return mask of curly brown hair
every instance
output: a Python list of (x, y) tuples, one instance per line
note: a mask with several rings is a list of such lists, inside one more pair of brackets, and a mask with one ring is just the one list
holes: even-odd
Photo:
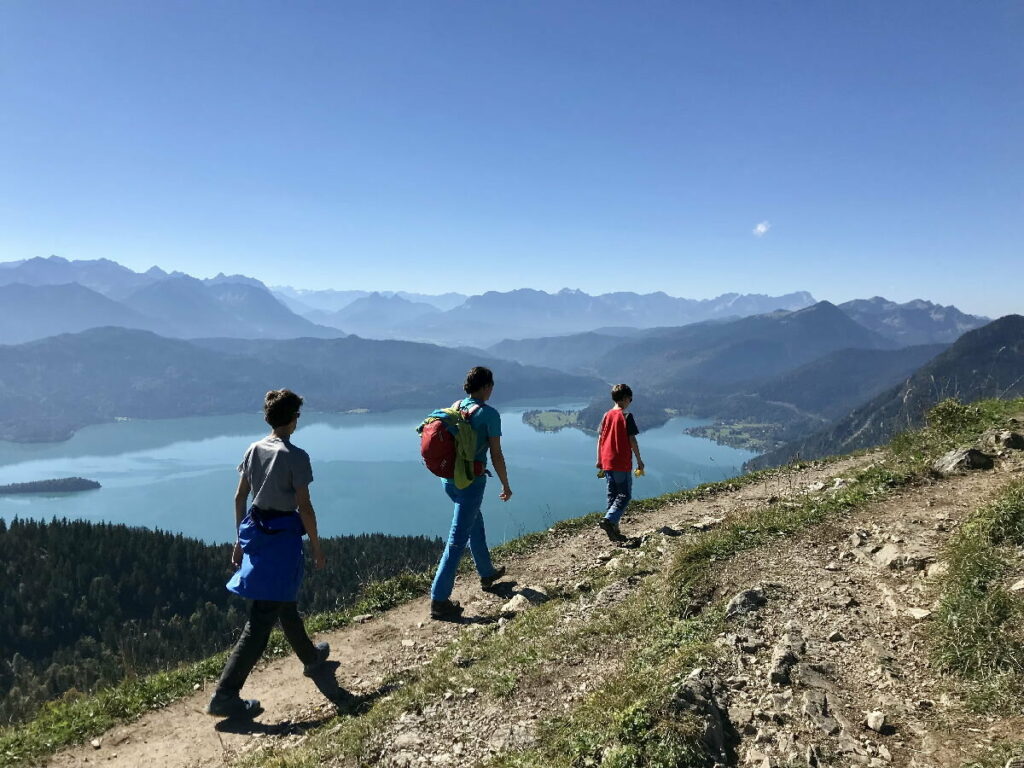
[(266, 392), (264, 407), (265, 421), (273, 428), (278, 428), (289, 424), (299, 413), (304, 401), (302, 397), (287, 389), (279, 389)]

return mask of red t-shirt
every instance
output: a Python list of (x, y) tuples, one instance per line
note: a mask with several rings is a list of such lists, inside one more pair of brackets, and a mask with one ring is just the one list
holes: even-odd
[(628, 472), (632, 470), (632, 452), (629, 438), (639, 433), (631, 414), (626, 414), (622, 409), (614, 407), (603, 416), (599, 432), (599, 442), (598, 451), (602, 470), (607, 471), (623, 471)]

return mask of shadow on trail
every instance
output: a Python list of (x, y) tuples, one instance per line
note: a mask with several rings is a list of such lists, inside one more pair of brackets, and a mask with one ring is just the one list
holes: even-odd
[(400, 688), (400, 684), (388, 683), (373, 691), (360, 695), (355, 694), (337, 684), (336, 673), (340, 666), (338, 662), (328, 662), (321, 674), (312, 679), (317, 688), (334, 707), (334, 712), (324, 711), (319, 717), (299, 720), (286, 720), (274, 723), (264, 723), (252, 718), (240, 717), (227, 718), (218, 722), (214, 727), (219, 732), (250, 735), (262, 734), (272, 736), (300, 735), (318, 728), (332, 721), (339, 716), (357, 717), (369, 712), (377, 700), (382, 699)]
[(287, 720), (275, 723), (263, 723), (256, 720), (239, 717), (228, 718), (220, 721), (213, 727), (217, 732), (251, 735), (261, 734), (272, 736), (282, 736), (300, 734), (321, 727), (334, 719), (335, 715), (332, 713), (313, 719), (298, 721)]

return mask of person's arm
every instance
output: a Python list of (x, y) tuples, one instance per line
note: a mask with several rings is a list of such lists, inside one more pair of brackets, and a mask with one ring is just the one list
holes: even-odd
[(295, 488), (298, 511), (310, 543), (311, 554), (316, 568), (321, 570), (325, 565), (325, 558), (320, 545), (315, 512), (311, 503), (308, 485), (304, 485)]
[(596, 446), (596, 461), (595, 465), (597, 469), (602, 469), (601, 454), (601, 441), (604, 433), (605, 421), (603, 417), (598, 430), (598, 438)]
[(506, 466), (500, 442), (500, 437), (496, 436), (488, 437), (490, 451), (493, 465), (495, 470), (502, 485), (502, 490), (498, 497), (504, 501), (508, 501), (512, 497), (512, 492), (509, 485)]
[(237, 533), (246, 512), (246, 504), (250, 490), (250, 485), (248, 479), (243, 475), (239, 480), (234, 499), (236, 540), (233, 549), (231, 559), (232, 565), (237, 569), (241, 567), (242, 559), (242, 549), (237, 537)]
[(631, 435), (629, 438), (630, 446), (633, 454), (636, 458), (637, 462), (637, 468), (642, 471), (645, 466), (640, 454), (637, 440), (635, 435)]

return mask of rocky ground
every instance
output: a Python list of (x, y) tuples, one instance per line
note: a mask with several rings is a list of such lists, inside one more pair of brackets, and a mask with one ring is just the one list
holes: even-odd
[(726, 566), (720, 591), (738, 590), (732, 631), (718, 641), (726, 654), (721, 670), (729, 720), (742, 733), (742, 763), (765, 768), (792, 762), (805, 765), (958, 766), (966, 760), (983, 756), (993, 742), (1024, 734), (1024, 717), (996, 720), (969, 714), (951, 688), (929, 665), (925, 634), (937, 603), (935, 579), (946, 567), (942, 559), (943, 547), (962, 519), (1024, 468), (1019, 456), (1010, 456), (990, 472), (977, 472), (901, 492), (840, 522), (823, 525), (773, 550), (744, 553)]
[[(982, 755), (990, 742), (1024, 732), (1024, 719), (991, 721), (968, 713), (928, 665), (923, 636), (935, 598), (933, 576), (942, 569), (942, 548), (963, 517), (1024, 469), (1019, 453), (1001, 459), (994, 470), (964, 473), (901, 492), (779, 544), (745, 552), (716, 570), (715, 595), (734, 601), (726, 633), (719, 637), (720, 661), (693, 676), (694, 696), (708, 703), (736, 762), (762, 767), (789, 765), (956, 766), (965, 755)], [(336, 681), (317, 683), (327, 694), (363, 697), (363, 705), (389, 696), (404, 679), (469, 635), (525, 621), (549, 592), (565, 597), (544, 614), (552, 632), (575, 638), (519, 676), (514, 698), (495, 694), (496, 687), (446, 686), (373, 733), (364, 746), (361, 763), (385, 766), (473, 765), (532, 744), (539, 723), (572, 707), (616, 671), (631, 651), (627, 635), (608, 634), (595, 645), (583, 631), (656, 578), (677, 544), (724, 519), (756, 508), (767, 500), (829, 493), (873, 455), (786, 473), (704, 501), (675, 505), (623, 522), (624, 531), (640, 535), (641, 548), (616, 548), (596, 529), (554, 536), (508, 563), (509, 575), (494, 594), (480, 592), (473, 577), (461, 576), (455, 597), (468, 606), (462, 623), (430, 622), (422, 599), (321, 637), (331, 642)], [(221, 766), (270, 747), (298, 746), (311, 738), (310, 731), (343, 728), (334, 708), (301, 673), (296, 659), (269, 662), (254, 673), (242, 694), (261, 699), (266, 711), (251, 723), (216, 721), (202, 714), (206, 690), (52, 758), (53, 766), (94, 765), (170, 768)], [(602, 587), (588, 591), (597, 574)]]

